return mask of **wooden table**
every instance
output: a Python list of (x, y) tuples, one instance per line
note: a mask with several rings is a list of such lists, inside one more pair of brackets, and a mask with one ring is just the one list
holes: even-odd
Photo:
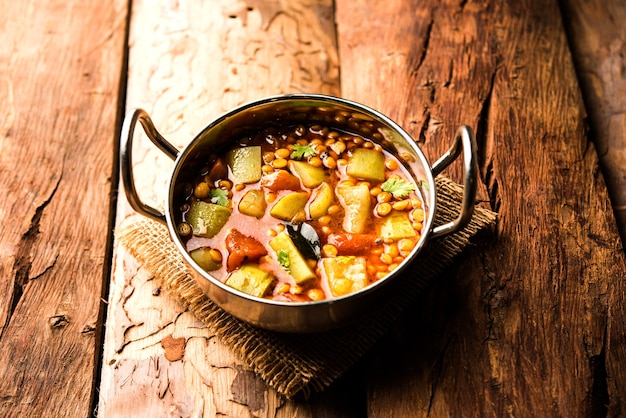
[[(0, 219), (0, 415), (9, 417), (146, 416), (518, 416), (619, 416), (626, 410), (626, 265), (619, 230), (626, 236), (626, 5), (618, 0), (513, 1), (366, 0), (60, 1), (19, 2), (0, 2)], [(286, 92), (314, 92), (340, 96), (370, 105), (402, 124), (432, 159), (441, 155), (458, 125), (469, 124), (477, 133), (480, 166), (479, 203), (500, 213), (496, 229), (467, 249), (373, 349), (330, 388), (306, 401), (286, 400), (245, 368), (232, 353), (135, 263), (114, 240), (114, 226), (132, 213), (118, 185), (118, 140), (124, 110), (135, 106), (147, 109), (163, 135), (181, 148), (214, 117), (242, 102)], [(159, 203), (171, 163), (146, 143), (136, 153), (143, 199)], [(181, 342), (182, 353), (163, 348), (167, 341)], [(446, 173), (459, 180), (459, 166)]]

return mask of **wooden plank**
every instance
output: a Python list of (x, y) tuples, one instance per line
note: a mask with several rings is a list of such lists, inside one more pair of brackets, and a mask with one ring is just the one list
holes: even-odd
[(0, 188), (1, 250), (0, 255), (0, 354), (0, 416), (90, 416), (101, 328), (103, 286), (108, 270), (107, 249), (110, 236), (111, 198), (118, 96), (126, 25), (126, 1), (101, 3), (76, 1), (34, 3), (3, 1), (0, 5), (0, 87)]
[(569, 0), (562, 3), (565, 15), (564, 23), (566, 28), (587, 110), (592, 138), (598, 150), (601, 165), (610, 194), (622, 241), (626, 240), (626, 77), (623, 72), (626, 65), (625, 45), (626, 41), (626, 28), (623, 24), (626, 18), (626, 4), (620, 0), (604, 1), (589, 1)]
[[(601, 166), (606, 182), (623, 244), (626, 239), (626, 75), (624, 71), (626, 67), (626, 26), (622, 25), (626, 18), (626, 4), (622, 1), (587, 1), (569, 0), (562, 3), (565, 24), (589, 118), (590, 135), (597, 147)], [(591, 393), (607, 405), (607, 414), (612, 417), (623, 411), (624, 397), (623, 391), (626, 372), (626, 359), (624, 353), (617, 348), (623, 345), (623, 333), (611, 331), (626, 324), (623, 294), (614, 293), (609, 300), (612, 307), (606, 322), (610, 324), (605, 345), (609, 348), (593, 361), (598, 377), (607, 383)], [(605, 412), (601, 407), (597, 412)]]
[[(368, 414), (385, 417), (391, 408), (397, 416), (577, 416), (618, 415), (623, 408), (624, 374), (617, 361), (624, 363), (624, 306), (626, 266), (603, 178), (598, 172), (598, 156), (585, 131), (583, 103), (556, 2), (393, 1), (379, 2), (336, 0), (343, 95), (373, 105), (400, 122), (418, 140), (434, 161), (448, 146), (458, 124), (468, 124), (476, 130), (479, 144), (482, 195), (484, 203), (500, 213), (493, 242), (468, 250), (463, 260), (435, 285), (378, 348), (369, 377)], [(458, 166), (448, 172), (459, 179)], [(393, 86), (408, 86), (401, 95)]]
[[(163, 136), (180, 147), (188, 143), (199, 130), (220, 114), (243, 102), (269, 95), (292, 92), (310, 92), (338, 94), (338, 61), (331, 0), (267, 1), (234, 2), (222, 0), (210, 2), (134, 1), (131, 20), (127, 106), (146, 108)], [(288, 416), (351, 416), (352, 401), (334, 406), (332, 394), (306, 404), (285, 401), (253, 374), (211, 333), (131, 260), (121, 247), (116, 246), (109, 305), (100, 395), (99, 412), (106, 416), (132, 415), (163, 416), (173, 411), (182, 416), (276, 416), (279, 412)], [(145, 201), (161, 207), (165, 197), (163, 193), (172, 163), (143, 138), (135, 150), (135, 169), (139, 192)], [(117, 217), (120, 221), (132, 213), (124, 199), (120, 199)], [(169, 343), (179, 344), (182, 353), (167, 347)]]

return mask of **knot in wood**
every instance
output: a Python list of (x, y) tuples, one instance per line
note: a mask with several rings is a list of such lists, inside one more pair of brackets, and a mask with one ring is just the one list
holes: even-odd
[(50, 328), (55, 329), (60, 329), (65, 327), (69, 324), (69, 320), (70, 321), (68, 316), (64, 314), (58, 314), (48, 318), (48, 321)]

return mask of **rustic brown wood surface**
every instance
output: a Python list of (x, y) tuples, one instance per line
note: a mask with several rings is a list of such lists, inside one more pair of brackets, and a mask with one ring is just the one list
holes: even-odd
[[(392, 407), (401, 416), (419, 415), (454, 416), (472, 415), (565, 416), (618, 415), (622, 409), (625, 378), (623, 351), (624, 333), (624, 256), (599, 170), (597, 153), (585, 133), (585, 112), (557, 2), (520, 1), (508, 4), (477, 2), (442, 2), (438, 8), (419, 2), (395, 2), (366, 7), (358, 2), (337, 2), (343, 96), (375, 104), (402, 124), (421, 142), (428, 155), (441, 155), (456, 125), (466, 122), (477, 130), (485, 203), (501, 214), (493, 242), (477, 247), (430, 291), (396, 337), (382, 344), (375, 368), (370, 368), (369, 411), (375, 416)], [(395, 16), (406, 16), (392, 25), (363, 25), (367, 15), (377, 16), (377, 22), (387, 22)], [(356, 41), (366, 36), (385, 40), (378, 49)], [(375, 67), (386, 59), (394, 59), (398, 64)], [(408, 34), (418, 34), (414, 42), (406, 43)], [(399, 95), (394, 83), (408, 87)], [(392, 89), (397, 94), (381, 94)]]
[[(499, 2), (495, 1), (339, 0), (170, 2), (135, 0), (127, 22), (128, 3), (122, 0), (98, 6), (93, 2), (0, 2), (0, 179), (2, 228), (0, 234), (0, 416), (325, 416), (617, 416), (623, 414), (626, 382), (625, 259), (615, 219), (624, 213), (624, 28), (626, 5), (618, 0), (584, 2), (577, 0)], [(114, 242), (110, 227), (132, 213), (122, 195), (116, 204), (115, 142), (122, 108), (145, 107), (164, 136), (181, 148), (215, 116), (247, 100), (284, 92), (313, 92), (338, 95), (368, 104), (395, 119), (419, 142), (432, 162), (447, 149), (457, 125), (467, 124), (476, 130), (480, 159), (480, 204), (499, 212), (498, 226), (463, 254), (368, 355), (327, 391), (307, 401), (286, 401), (246, 368), (237, 357), (167, 293)], [(143, 138), (135, 152), (138, 187), (144, 200), (159, 205), (172, 162)], [(124, 67), (124, 41), (128, 22), (128, 67)], [(459, 181), (459, 166), (446, 173)]]
[(588, 115), (591, 132), (590, 137), (595, 142), (604, 176), (609, 190), (622, 241), (626, 240), (626, 76), (626, 24), (626, 8), (623, 1), (616, 0), (606, 1), (596, 0), (592, 1), (570, 0), (563, 3), (564, 21)]
[(102, 3), (77, 1), (55, 2), (20, 2), (2, 1), (0, 5), (0, 216), (0, 244), (0, 417), (90, 416), (95, 392), (102, 325), (103, 300), (110, 260), (112, 177), (116, 177), (115, 148), (119, 90), (122, 73), (127, 6), (125, 0)]

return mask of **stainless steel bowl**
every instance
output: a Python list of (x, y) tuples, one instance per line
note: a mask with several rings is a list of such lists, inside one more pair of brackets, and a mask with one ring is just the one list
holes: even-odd
[[(215, 304), (234, 316), (253, 325), (270, 330), (286, 332), (310, 332), (323, 331), (347, 325), (360, 316), (378, 306), (392, 283), (403, 278), (401, 274), (411, 263), (430, 239), (451, 233), (465, 226), (472, 216), (476, 187), (476, 149), (474, 136), (470, 128), (463, 126), (459, 128), (449, 150), (431, 165), (415, 142), (398, 124), (379, 112), (356, 102), (324, 95), (302, 94), (290, 94), (269, 97), (242, 105), (220, 116), (198, 133), (181, 152), (159, 134), (147, 113), (141, 109), (131, 110), (125, 118), (122, 132), (121, 159), (122, 178), (129, 203), (139, 213), (167, 225), (172, 240), (191, 270), (198, 284)], [(321, 121), (335, 128), (358, 132), (366, 122), (370, 132), (378, 133), (376, 142), (397, 156), (416, 180), (424, 201), (425, 216), (421, 238), (408, 257), (390, 275), (359, 291), (336, 299), (308, 302), (282, 302), (254, 297), (231, 288), (212, 276), (197, 265), (186, 250), (177, 232), (174, 199), (177, 187), (183, 176), (181, 172), (186, 163), (199, 154), (218, 152), (235, 140), (237, 133), (248, 127)], [(132, 141), (138, 120), (151, 141), (163, 152), (175, 161), (169, 181), (164, 213), (141, 201), (135, 187), (132, 163)], [(437, 210), (435, 176), (463, 154), (464, 180), (464, 192), (461, 210), (454, 221), (438, 226), (432, 224)], [(348, 117), (332, 117), (340, 114)]]

